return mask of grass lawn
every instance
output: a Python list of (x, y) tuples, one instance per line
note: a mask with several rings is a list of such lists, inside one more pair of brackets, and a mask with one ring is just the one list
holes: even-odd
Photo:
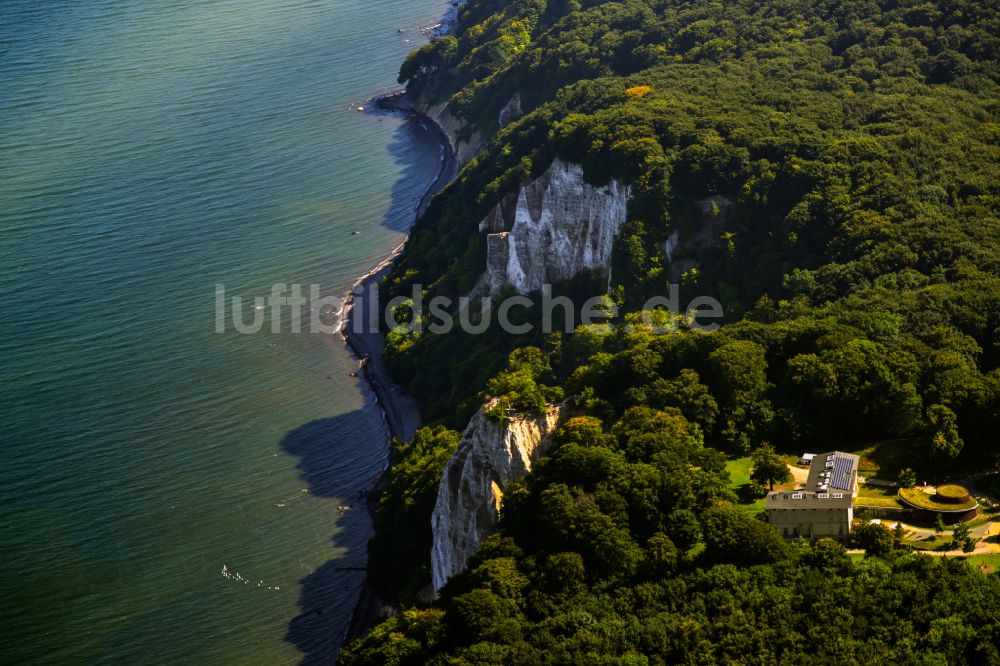
[(944, 534), (940, 535), (933, 535), (919, 539), (904, 538), (902, 542), (905, 544), (920, 550), (936, 550), (939, 548), (951, 543), (953, 539), (950, 534)]
[(765, 498), (751, 499), (751, 493), (752, 485), (750, 479), (750, 470), (752, 463), (750, 457), (727, 460), (726, 469), (730, 476), (731, 487), (737, 495), (739, 505), (754, 514), (764, 510), (765, 506)]
[(886, 487), (863, 484), (859, 484), (858, 497), (873, 497), (896, 498), (897, 487)]
[(726, 462), (726, 469), (730, 476), (731, 485), (734, 489), (750, 482), (750, 471), (752, 464), (750, 457), (742, 457), (744, 458), (731, 459)]
[(976, 501), (972, 497), (965, 502), (941, 501), (937, 496), (926, 493), (919, 489), (915, 488), (911, 489), (901, 489), (899, 493), (908, 503), (921, 508), (943, 511), (956, 511), (970, 509), (976, 505)]
[(862, 483), (859, 487), (858, 497), (855, 500), (855, 506), (871, 506), (893, 508), (903, 508), (899, 502), (896, 493), (897, 488), (889, 488), (866, 485)]
[(971, 530), (982, 525), (990, 521), (992, 518), (991, 512), (982, 511), (982, 509), (977, 517), (965, 523)]
[(972, 555), (963, 557), (969, 565), (978, 568), (982, 567), (986, 573), (992, 573), (1000, 569), (1000, 554), (994, 553), (989, 554), (984, 554)]
[(854, 506), (859, 507), (869, 507), (892, 508), (896, 509), (903, 508), (900, 504), (897, 499), (893, 498), (871, 497), (858, 497), (855, 501)]

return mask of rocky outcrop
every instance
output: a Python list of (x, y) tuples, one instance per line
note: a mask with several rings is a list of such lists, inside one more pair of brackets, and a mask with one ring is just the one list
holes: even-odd
[(498, 119), (498, 123), (501, 128), (505, 126), (523, 115), (523, 111), (520, 92), (516, 92), (499, 113)]
[(448, 108), (447, 103), (429, 105), (423, 97), (413, 98), (401, 89), (373, 99), (373, 103), (376, 108), (386, 111), (397, 111), (419, 114), (432, 122), (445, 138), (458, 165), (463, 166), (479, 152), (485, 142), (482, 132), (453, 115)]
[(497, 526), (502, 495), (508, 484), (524, 477), (547, 448), (560, 416), (561, 407), (552, 407), (545, 415), (518, 415), (508, 417), (499, 422), (486, 415), (487, 405), (472, 418), (452, 458), (445, 468), (432, 517), (433, 543), (431, 555), (433, 588), (438, 591), (453, 575), (465, 569), (467, 562), (476, 552), (483, 538)]
[(608, 274), (613, 244), (625, 220), (632, 187), (613, 181), (599, 188), (584, 182), (582, 166), (555, 160), (543, 175), (525, 185), (515, 194), (504, 198), (480, 223), (480, 230), (487, 234), (487, 269), (480, 282), (479, 291), (493, 294), (508, 284), (521, 294), (540, 289), (543, 285), (565, 281), (584, 271), (596, 269)]
[(504, 232), (513, 222), (519, 198), (519, 192), (513, 192), (503, 197), (499, 203), (490, 210), (490, 211), (479, 224), (479, 232), (489, 234), (496, 234)]
[(419, 100), (416, 104), (417, 110), (437, 124), (448, 138), (454, 156), (460, 166), (469, 162), (480, 150), (484, 144), (484, 138), (482, 132), (474, 128), (452, 114), (448, 108), (447, 103), (428, 105)]
[(680, 280), (683, 273), (699, 266), (701, 257), (717, 247), (727, 222), (729, 211), (733, 204), (732, 200), (722, 195), (715, 195), (696, 201), (699, 217), (695, 230), (688, 229), (686, 235), (674, 230), (662, 247), (669, 266), (669, 273), (672, 280)]

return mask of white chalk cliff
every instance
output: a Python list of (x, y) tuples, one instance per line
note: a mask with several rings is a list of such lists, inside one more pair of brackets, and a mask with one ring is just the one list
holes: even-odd
[(528, 293), (549, 284), (567, 280), (586, 270), (598, 270), (608, 274), (613, 244), (627, 218), (627, 207), (632, 188), (614, 180), (599, 188), (584, 182), (582, 166), (555, 160), (546, 172), (497, 204), (480, 224), (481, 232), (487, 233), (487, 270), (480, 280), (479, 291), (494, 294), (508, 284), (520, 293)]
[(503, 490), (512, 482), (524, 477), (548, 447), (562, 408), (553, 406), (545, 415), (513, 415), (499, 422), (487, 416), (482, 408), (471, 420), (453, 456), (444, 469), (432, 518), (433, 542), (431, 556), (433, 586), (436, 592), (454, 575), (464, 570), (469, 559), (476, 553), (483, 538), (497, 527)]

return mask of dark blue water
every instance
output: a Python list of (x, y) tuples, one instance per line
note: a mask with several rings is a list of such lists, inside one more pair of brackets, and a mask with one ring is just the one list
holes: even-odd
[(323, 294), (339, 294), (402, 239), (413, 208), (436, 171), (441, 149), (434, 137), (411, 121), (356, 112), (367, 95), (392, 86), (400, 61), (423, 40), (411, 28), (434, 22), (446, 8), (441, 0), (206, 0), (191, 4), (160, 0), (0, 1), (0, 287), (5, 311), (0, 319), (0, 442), (4, 448), (0, 494), (0, 650), (6, 663), (288, 663), (327, 656), (345, 629), (360, 582), (368, 522), (357, 496), (382, 468), (387, 432), (338, 336), (215, 332), (215, 284), (245, 298), (267, 295), (275, 282), (322, 285)]

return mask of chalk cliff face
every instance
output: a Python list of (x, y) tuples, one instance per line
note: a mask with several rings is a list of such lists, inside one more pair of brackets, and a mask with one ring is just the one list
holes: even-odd
[(432, 119), (444, 132), (448, 138), (455, 158), (459, 165), (465, 165), (477, 154), (484, 144), (484, 138), (481, 132), (475, 129), (452, 114), (445, 103), (429, 105), (420, 100), (417, 104), (417, 108), (425, 115)]
[(433, 586), (436, 592), (454, 575), (465, 569), (469, 558), (475, 554), (483, 538), (497, 526), (502, 495), (508, 484), (524, 477), (547, 448), (560, 416), (561, 407), (553, 407), (545, 415), (511, 416), (500, 423), (486, 416), (482, 408), (471, 420), (453, 456), (445, 468), (432, 517), (433, 542), (431, 556)]
[(631, 187), (615, 181), (597, 188), (584, 182), (582, 166), (556, 160), (545, 173), (499, 203), (480, 224), (480, 231), (487, 233), (487, 270), (480, 283), (480, 290), (493, 294), (508, 284), (520, 293), (527, 293), (553, 283), (569, 279), (583, 271), (595, 269), (608, 273), (613, 244), (626, 219)]
[(516, 92), (499, 113), (498, 119), (498, 123), (501, 128), (505, 126), (523, 115), (523, 111), (520, 92)]

